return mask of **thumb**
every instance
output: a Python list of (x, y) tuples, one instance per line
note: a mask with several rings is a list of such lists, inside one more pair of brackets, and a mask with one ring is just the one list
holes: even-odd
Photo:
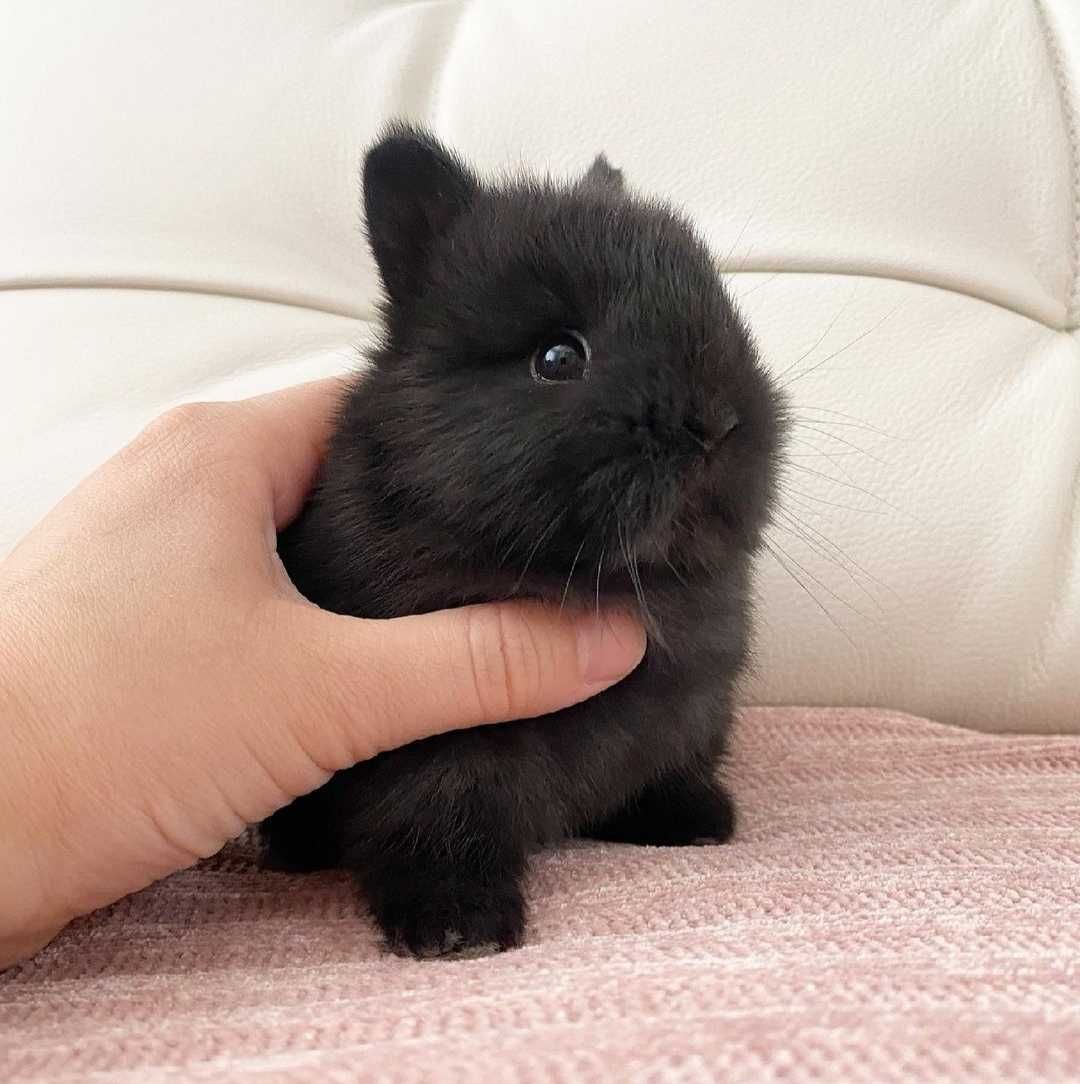
[(297, 640), (306, 650), (286, 652), (292, 658), (304, 657), (306, 675), (301, 685), (322, 704), (300, 712), (298, 739), (322, 767), (336, 769), (421, 738), (449, 730), (542, 715), (590, 698), (629, 674), (642, 659), (647, 644), (643, 629), (629, 614), (562, 613), (540, 604), (522, 602), (479, 605), (389, 620), (369, 620), (338, 616), (305, 604), (296, 604)]

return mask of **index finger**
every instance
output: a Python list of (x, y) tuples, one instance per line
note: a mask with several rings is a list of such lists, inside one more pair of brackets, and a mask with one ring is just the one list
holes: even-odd
[(321, 379), (239, 401), (251, 422), (244, 437), (250, 442), (250, 451), (267, 471), (273, 496), (275, 526), (280, 529), (297, 515), (311, 486), (326, 451), (350, 377), (343, 376)]

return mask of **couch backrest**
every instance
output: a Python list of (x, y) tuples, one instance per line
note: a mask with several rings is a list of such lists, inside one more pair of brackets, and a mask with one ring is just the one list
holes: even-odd
[(381, 3), (353, 0), (157, 3), (14, 5), (0, 34), (0, 326), (5, 389), (0, 444), (0, 553), (65, 490), (162, 408), (187, 398), (237, 395), (348, 367), (367, 334), (377, 283), (358, 228), (357, 167), (361, 149), (390, 114), (416, 116), (487, 168), (526, 164), (564, 174), (581, 169), (600, 148), (642, 189), (670, 196), (691, 211), (724, 263), (767, 358), (794, 395), (798, 419), (783, 509), (762, 567), (759, 667), (747, 690), (753, 700), (881, 704), (984, 728), (1080, 729), (1080, 200), (1080, 5), (1073, 0), (829, 0), (807, 4), (776, 0), (577, 0)]

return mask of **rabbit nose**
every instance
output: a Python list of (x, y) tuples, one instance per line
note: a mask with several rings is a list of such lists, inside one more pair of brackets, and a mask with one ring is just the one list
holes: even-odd
[(733, 407), (725, 405), (715, 414), (710, 423), (705, 423), (698, 417), (687, 418), (684, 422), (684, 427), (691, 440), (705, 452), (710, 452), (722, 442), (739, 424), (739, 416)]
[(725, 405), (718, 412), (713, 424), (712, 431), (713, 441), (718, 444), (737, 428), (740, 422), (739, 416), (736, 410), (730, 405)]

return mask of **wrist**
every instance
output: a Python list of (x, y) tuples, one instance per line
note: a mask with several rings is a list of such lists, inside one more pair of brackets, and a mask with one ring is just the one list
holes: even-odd
[(30, 958), (52, 941), (55, 936), (60, 933), (66, 923), (51, 925), (43, 927), (20, 926), (19, 928), (0, 932), (0, 972)]
[(58, 894), (46, 892), (46, 886), (57, 883), (47, 873), (50, 834), (46, 828), (54, 802), (54, 790), (50, 787), (35, 787), (34, 781), (42, 776), (29, 737), (41, 712), (30, 688), (27, 663), (4, 636), (0, 634), (0, 763), (4, 763), (4, 785), (0, 789), (0, 970), (28, 957), (48, 943), (74, 916), (65, 910)]

